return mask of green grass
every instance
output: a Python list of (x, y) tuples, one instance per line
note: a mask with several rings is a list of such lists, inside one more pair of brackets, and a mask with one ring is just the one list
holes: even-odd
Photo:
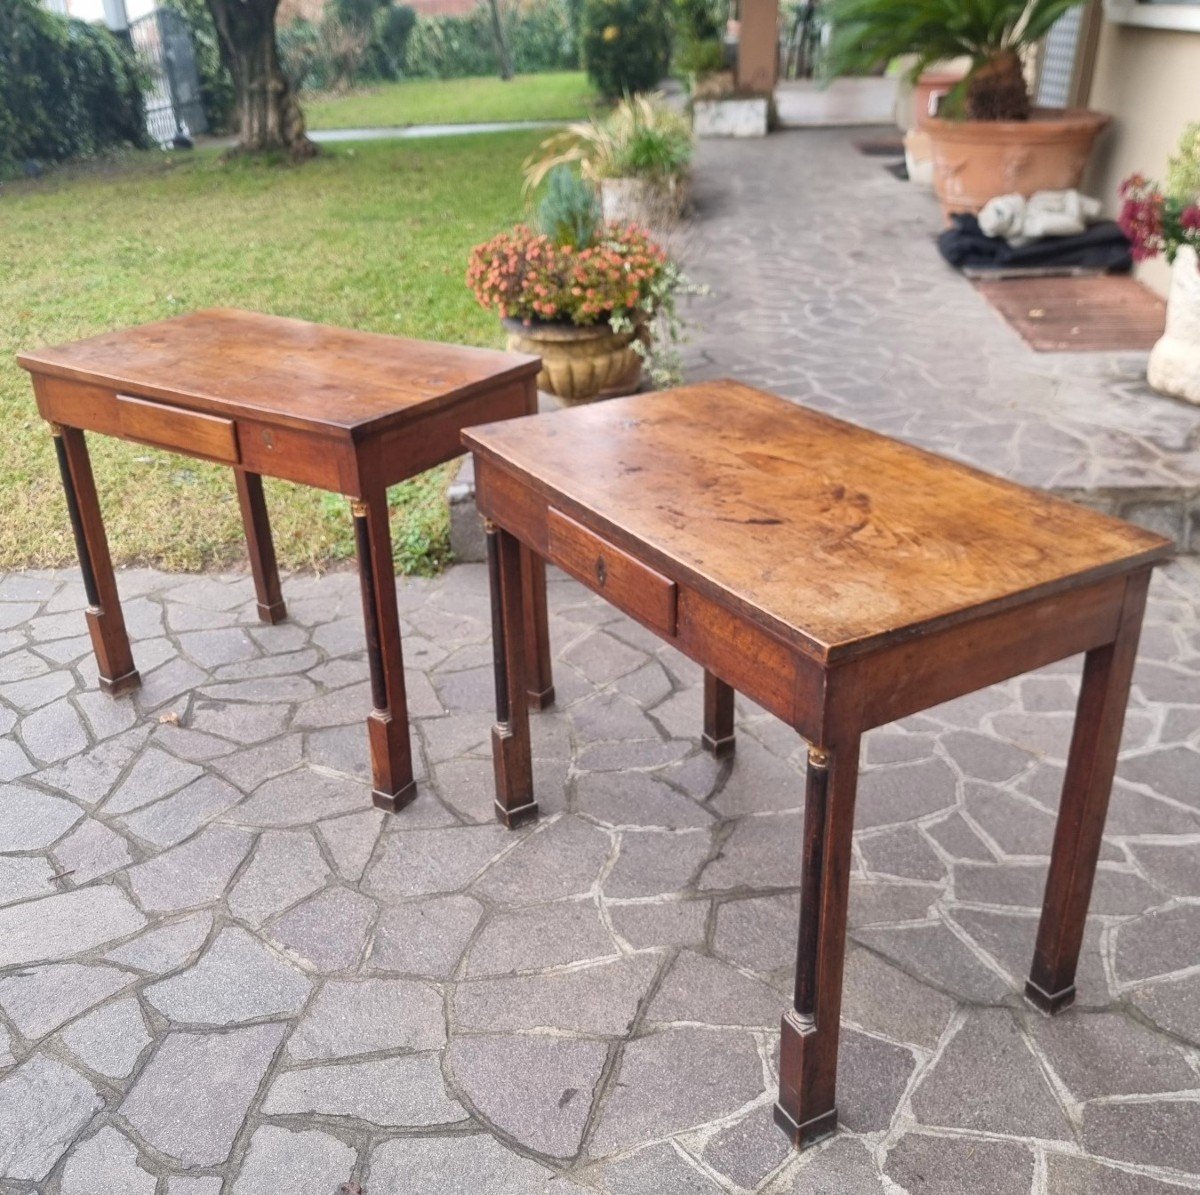
[(449, 80), (407, 80), (341, 96), (313, 96), (303, 104), (309, 127), (316, 129), (350, 128), (439, 123), (465, 123), (483, 121), (552, 120), (572, 121), (586, 117), (596, 96), (583, 72), (558, 72), (519, 76), (507, 82), (494, 77), (478, 77)]
[[(338, 146), (301, 167), (222, 158), (210, 153), (177, 158), (138, 154), (115, 166), (75, 170), (0, 189), (0, 508), (0, 569), (61, 565), (75, 558), (49, 434), (36, 409), (28, 377), (14, 362), (16, 352), (212, 305), (235, 306), (399, 335), (485, 345), (501, 344), (498, 322), (475, 304), (463, 281), (469, 248), (522, 215), (520, 164), (539, 140), (536, 132)], [(95, 436), (89, 438), (114, 559), (181, 570), (224, 565), (244, 558), (241, 525), (230, 471), (185, 458)], [(345, 500), (281, 482), (268, 484), (268, 497), (280, 560), (287, 567), (319, 566), (353, 552)], [(397, 562), (405, 571), (427, 571), (446, 558), (449, 526), (444, 496), (452, 465), (392, 491)]]

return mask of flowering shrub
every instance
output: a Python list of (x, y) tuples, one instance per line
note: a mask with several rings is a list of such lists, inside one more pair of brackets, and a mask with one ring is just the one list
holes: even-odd
[(479, 304), (505, 318), (591, 325), (623, 318), (633, 320), (655, 314), (663, 298), (663, 283), (680, 278), (664, 250), (637, 226), (613, 224), (604, 229), (595, 243), (582, 249), (559, 243), (522, 225), (473, 249), (466, 279)]
[(1122, 184), (1120, 192), (1122, 204), (1118, 219), (1121, 228), (1132, 244), (1133, 257), (1137, 260), (1144, 260), (1162, 254), (1172, 263), (1182, 246), (1189, 245), (1200, 252), (1200, 204), (1195, 197), (1184, 198), (1171, 194), (1164, 194), (1156, 184), (1139, 174), (1133, 174)]

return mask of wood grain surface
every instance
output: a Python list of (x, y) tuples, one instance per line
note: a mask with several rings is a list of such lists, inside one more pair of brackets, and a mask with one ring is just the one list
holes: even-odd
[(1055, 592), (1169, 558), (1172, 543), (1156, 534), (978, 471), (731, 381), (716, 381), (470, 429), (463, 440), (481, 456), (659, 571), (751, 616), (802, 651), (830, 662)]
[(273, 424), (306, 428), (343, 428), (358, 433), (402, 425), (486, 387), (491, 391), (507, 381), (537, 375), (538, 359), (494, 351), (411, 340), (237, 310), (203, 311), (62, 345), (20, 353), (18, 363), (36, 374), (108, 386), (136, 397), (153, 398), (216, 415), (268, 416)]

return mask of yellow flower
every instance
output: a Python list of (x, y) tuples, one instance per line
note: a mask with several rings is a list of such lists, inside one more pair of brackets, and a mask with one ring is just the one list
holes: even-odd
[(621, 29), (616, 25), (609, 25), (603, 31), (603, 40), (608, 43), (616, 41), (621, 36)]

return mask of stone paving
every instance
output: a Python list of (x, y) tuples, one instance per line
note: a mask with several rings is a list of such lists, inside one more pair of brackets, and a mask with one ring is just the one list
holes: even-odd
[(1200, 408), (1156, 395), (1145, 383), (1146, 353), (1039, 354), (1028, 348), (965, 279), (941, 260), (933, 240), (941, 221), (933, 196), (888, 174), (881, 159), (860, 154), (853, 144), (880, 129), (812, 129), (780, 132), (762, 141), (701, 141), (693, 186), (698, 217), (682, 238), (690, 272), (713, 290), (690, 310), (697, 320), (688, 376), (732, 376), (1022, 482), (1086, 500), (1089, 505), (1134, 518), (1200, 551)]
[(0, 579), (0, 1191), (57, 1195), (454, 1195), (788, 1193), (1155, 1193), (1200, 1187), (1200, 561), (1183, 560), (1157, 577), (1081, 971), (1079, 1007), (1048, 1021), (1021, 1002), (1079, 664), (1062, 665), (869, 734), (858, 820), (840, 1086), (841, 1131), (825, 1145), (795, 1157), (772, 1124), (778, 1020), (790, 987), (796, 920), (803, 748), (795, 734), (743, 702), (736, 758), (717, 764), (698, 749), (701, 680), (698, 669), (570, 581), (551, 576), (558, 706), (533, 719), (540, 824), (510, 834), (491, 821), (489, 618), (484, 569), (466, 564), (399, 589), (422, 781), (416, 804), (390, 818), (369, 808), (363, 716), (368, 699), (356, 577), (349, 573), (284, 579), (292, 619), (273, 629), (257, 624), (249, 578), (120, 573), (144, 688), (117, 701), (98, 693), (74, 575), (32, 572)]

